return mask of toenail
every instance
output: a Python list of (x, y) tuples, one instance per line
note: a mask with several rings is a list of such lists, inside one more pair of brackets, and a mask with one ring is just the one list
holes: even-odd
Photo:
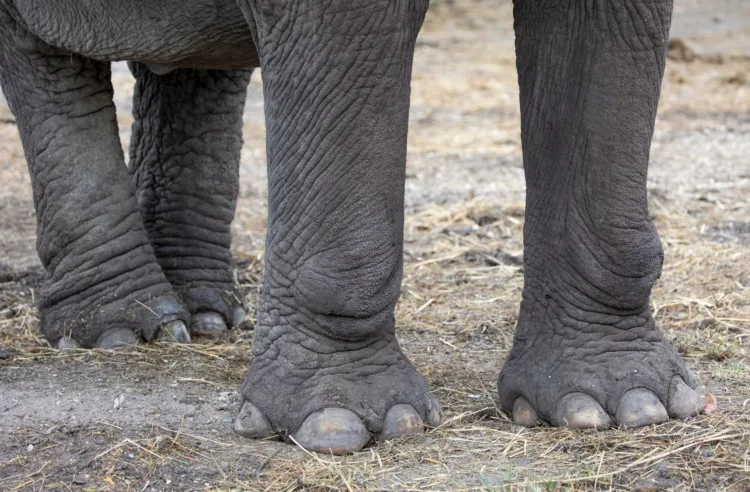
[(195, 334), (210, 336), (215, 336), (223, 332), (227, 331), (227, 327), (223, 318), (220, 314), (213, 312), (204, 312), (202, 313), (198, 313), (192, 316), (191, 331)]
[(175, 320), (167, 323), (161, 327), (160, 333), (158, 339), (163, 342), (182, 343), (190, 343), (190, 336), (184, 322), (180, 320)]
[(669, 399), (668, 413), (670, 417), (682, 419), (698, 415), (703, 408), (704, 404), (703, 400), (699, 394), (685, 383), (681, 377), (676, 376), (671, 380)]
[(667, 421), (669, 417), (666, 410), (656, 395), (652, 392), (644, 388), (635, 388), (625, 393), (621, 399), (616, 412), (617, 423), (624, 428), (632, 428), (661, 423)]
[(138, 344), (139, 338), (132, 329), (124, 328), (114, 328), (103, 333), (96, 342), (95, 347), (106, 349), (122, 348)]
[(71, 350), (78, 349), (82, 348), (80, 344), (72, 338), (68, 337), (62, 337), (58, 342), (57, 347), (61, 350)]
[(348, 454), (361, 450), (369, 441), (371, 436), (358, 416), (353, 412), (347, 409), (334, 407), (321, 410), (309, 415), (297, 431), (291, 436), (296, 443), (306, 449), (325, 453), (340, 454)]
[(513, 406), (512, 415), (515, 424), (526, 427), (535, 427), (538, 423), (538, 415), (526, 398), (522, 397), (517, 397), (514, 402)]
[(556, 411), (551, 418), (551, 423), (556, 426), (562, 426), (574, 428), (591, 428), (600, 429), (606, 427), (610, 424), (610, 418), (597, 401), (589, 395), (584, 393), (576, 392), (565, 395), (560, 401)]
[(392, 407), (388, 411), (385, 418), (383, 429), (379, 437), (380, 440), (387, 440), (404, 436), (421, 433), (424, 431), (424, 422), (412, 405), (404, 404), (397, 404)]
[(444, 419), (444, 414), (441, 407), (440, 403), (435, 399), (430, 396), (427, 396), (427, 415), (428, 425), (434, 428), (439, 426), (443, 423)]
[(245, 401), (240, 411), (235, 419), (234, 426), (235, 432), (244, 437), (260, 439), (275, 435), (271, 425), (261, 411), (250, 402)]
[(241, 307), (235, 307), (232, 314), (232, 327), (236, 328), (240, 327), (244, 322), (246, 318), (246, 314), (245, 310)]

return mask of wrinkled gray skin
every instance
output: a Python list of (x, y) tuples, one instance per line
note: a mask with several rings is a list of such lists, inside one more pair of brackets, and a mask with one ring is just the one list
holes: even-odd
[[(269, 211), (265, 275), (253, 347), (254, 359), (241, 389), (245, 402), (236, 421), (236, 431), (251, 438), (279, 434), (312, 449), (342, 453), (358, 450), (370, 441), (413, 433), (440, 422), (443, 414), (424, 381), (401, 352), (394, 335), (394, 310), (401, 282), (405, 161), (411, 66), (415, 39), (427, 7), (427, 0), (187, 0), (115, 2), (0, 0), (0, 76), (4, 92), (16, 116), (31, 174), (38, 217), (38, 253), (49, 275), (40, 297), (42, 328), (49, 341), (60, 346), (108, 346), (163, 337), (187, 341), (186, 325), (194, 332), (218, 332), (242, 319), (241, 303), (231, 276), (230, 229), (237, 197), (242, 108), (251, 67), (263, 69), (269, 179)], [(514, 346), (499, 378), (500, 405), (522, 426), (545, 422), (578, 427), (638, 426), (696, 414), (701, 408), (694, 381), (677, 354), (654, 325), (649, 309), (650, 290), (660, 273), (663, 250), (647, 210), (646, 176), (671, 14), (671, 1), (517, 1), (514, 9), (527, 193), (525, 231), (525, 286)], [(129, 172), (123, 164), (112, 98), (109, 61), (128, 59), (137, 79)]]

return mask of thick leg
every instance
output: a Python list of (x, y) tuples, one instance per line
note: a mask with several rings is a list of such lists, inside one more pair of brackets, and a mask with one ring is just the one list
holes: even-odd
[(257, 35), (264, 79), (269, 170), (269, 214), (265, 276), (253, 347), (254, 359), (241, 389), (246, 402), (237, 420), (237, 431), (255, 438), (274, 432), (290, 436), (306, 448), (342, 454), (360, 449), (373, 437), (382, 439), (422, 431), (423, 421), (435, 425), (442, 415), (425, 382), (402, 353), (394, 336), (394, 307), (399, 294), (402, 269), (403, 201), (411, 64), (415, 39), (427, 6), (425, 1), (341, 0), (323, 3), (310, 0), (301, 2), (283, 1), (245, 9)]
[(523, 151), (527, 185), (527, 208), (524, 232), (525, 284), (513, 349), (498, 379), (502, 408), (514, 414), (515, 422), (532, 426), (538, 418), (559, 426), (600, 427), (611, 423), (632, 427), (660, 422), (668, 418), (695, 415), (701, 407), (693, 379), (678, 354), (657, 329), (649, 309), (650, 289), (660, 274), (662, 259), (661, 243), (649, 217), (646, 192), (647, 165), (663, 71), (671, 10), (671, 1), (627, 1), (553, 2), (516, 0), (515, 5), (516, 50), (521, 98)]
[(149, 340), (159, 335), (162, 327), (172, 330), (180, 340), (188, 340), (185, 324), (189, 318), (157, 264), (136, 206), (133, 186), (124, 163), (113, 106), (109, 64), (86, 59), (44, 44), (15, 24), (0, 10), (0, 81), (7, 99), (16, 117), (31, 175), (38, 223), (37, 250), (49, 276), (40, 294), (41, 329), (52, 344), (108, 347), (137, 341), (139, 336)]
[(241, 298), (234, 282), (230, 250), (231, 238), (230, 228), (235, 212), (238, 189), (240, 151), (242, 143), (242, 114), (251, 70), (198, 70), (180, 69), (161, 76), (154, 74), (140, 63), (131, 63), (131, 69), (137, 78), (133, 106), (134, 122), (131, 140), (129, 165), (136, 184), (138, 205), (158, 261), (167, 278), (181, 295), (183, 302), (192, 315), (191, 333), (219, 332), (244, 320)]

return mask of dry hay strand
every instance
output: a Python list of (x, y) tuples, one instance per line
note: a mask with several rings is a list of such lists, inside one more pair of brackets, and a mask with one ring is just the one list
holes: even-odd
[(46, 340), (38, 332), (39, 322), (35, 299), (35, 293), (33, 289), (20, 289), (15, 282), (7, 282), (0, 285), (0, 293), (3, 293), (4, 287), (11, 291), (0, 298), (0, 349), (17, 351), (32, 347), (37, 348), (47, 346)]
[[(633, 490), (704, 488), (740, 490), (748, 484), (748, 422), (746, 417), (742, 427), (727, 421), (726, 416), (714, 415), (631, 431), (578, 432), (565, 429), (521, 429), (499, 421), (481, 421), (467, 424), (461, 416), (451, 419), (439, 428), (429, 433), (382, 444), (351, 456), (339, 457), (313, 453), (291, 447), (254, 454), (248, 473), (237, 473), (237, 463), (224, 469), (218, 461), (228, 454), (241, 455), (247, 460), (252, 452), (235, 443), (206, 439), (178, 429), (155, 428), (148, 437), (121, 439), (95, 456), (91, 462), (99, 477), (99, 484), (91, 489), (123, 488), (144, 489), (153, 481), (158, 484), (159, 470), (175, 464), (196, 468), (212, 467), (219, 472), (213, 489), (276, 490), (582, 490), (600, 489)], [(42, 477), (54, 484), (53, 476), (41, 477), (43, 468), (19, 477), (8, 477), (24, 488), (37, 485)], [(121, 470), (123, 461), (138, 470), (138, 480)]]
[[(431, 433), (386, 443), (349, 457), (337, 457), (305, 452), (274, 459), (258, 481), (246, 484), (260, 489), (287, 490), (540, 490), (613, 488), (624, 489), (652, 484), (661, 488), (685, 486), (700, 488), (710, 485), (719, 488), (741, 486), (748, 475), (748, 429), (725, 425), (721, 417), (702, 417), (686, 423), (675, 423), (633, 431), (577, 432), (564, 429), (527, 429), (496, 427), (486, 422), (463, 424), (461, 418), (453, 419)], [(696, 470), (711, 470), (713, 480), (709, 485)]]

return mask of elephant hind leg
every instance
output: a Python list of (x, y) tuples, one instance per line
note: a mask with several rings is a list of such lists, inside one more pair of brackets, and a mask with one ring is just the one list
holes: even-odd
[(91, 60), (45, 44), (13, 22), (9, 15), (0, 10), (0, 83), (16, 118), (30, 172), (37, 215), (37, 251), (48, 275), (40, 294), (41, 329), (49, 341), (62, 347), (110, 347), (158, 338), (162, 334), (185, 341), (189, 338), (184, 327), (189, 318), (156, 261), (136, 206), (134, 188), (125, 167), (113, 105), (109, 64)]
[(137, 78), (133, 108), (134, 121), (130, 149), (129, 167), (137, 189), (137, 201), (150, 241), (162, 270), (192, 315), (191, 332), (195, 334), (216, 334), (242, 322), (244, 318), (243, 304), (234, 280), (230, 249), (231, 239), (230, 228), (235, 212), (239, 183), (239, 163), (242, 140), (242, 116), (251, 70), (202, 70), (180, 69), (158, 76), (141, 63), (130, 63), (131, 70)]

